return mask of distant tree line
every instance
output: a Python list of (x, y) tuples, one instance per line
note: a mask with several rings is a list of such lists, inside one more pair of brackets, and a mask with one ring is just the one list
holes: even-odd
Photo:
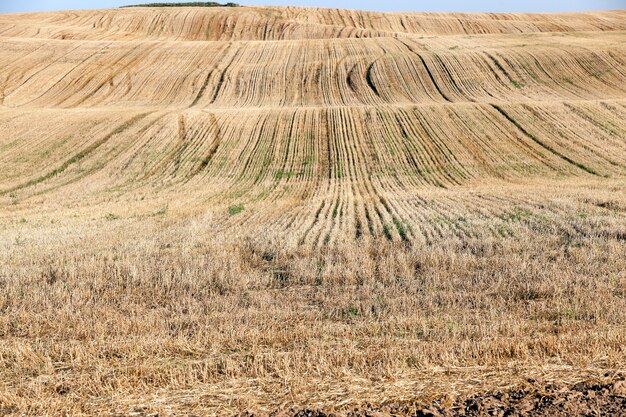
[(216, 2), (183, 2), (179, 3), (152, 3), (132, 5), (120, 6), (123, 7), (239, 7), (240, 5), (236, 3), (230, 2), (225, 4), (221, 4)]

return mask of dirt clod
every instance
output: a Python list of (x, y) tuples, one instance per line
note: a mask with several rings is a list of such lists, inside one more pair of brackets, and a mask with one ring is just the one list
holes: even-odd
[(626, 397), (626, 381), (622, 380), (615, 383), (612, 388), (612, 393), (617, 396)]

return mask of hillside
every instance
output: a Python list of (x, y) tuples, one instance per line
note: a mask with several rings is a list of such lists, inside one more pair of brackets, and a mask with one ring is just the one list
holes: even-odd
[(551, 14), (386, 13), (290, 7), (135, 8), (0, 15), (0, 385), (0, 415), (88, 415), (123, 412), (139, 406), (168, 416), (191, 412), (232, 415), (245, 410), (261, 413), (311, 406), (340, 411), (385, 401), (421, 401), (513, 385), (532, 375), (569, 382), (626, 369), (626, 109), (626, 11)]

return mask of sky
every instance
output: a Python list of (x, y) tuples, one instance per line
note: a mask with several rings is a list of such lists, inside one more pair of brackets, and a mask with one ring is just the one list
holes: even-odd
[[(626, 9), (626, 0), (526, 0), (522, 1), (500, 0), (385, 0), (265, 0), (234, 0), (238, 3), (248, 5), (284, 5), (326, 7), (356, 9), (375, 11), (419, 11), (514, 12), (548, 12), (617, 9)], [(94, 0), (90, 1), (80, 0), (0, 0), (0, 13), (96, 8), (107, 8), (130, 4), (154, 2), (167, 2), (167, 0)], [(231, 0), (221, 0), (226, 2)]]

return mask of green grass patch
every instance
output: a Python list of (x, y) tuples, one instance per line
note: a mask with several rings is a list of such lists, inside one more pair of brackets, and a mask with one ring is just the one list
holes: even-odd
[(523, 208), (516, 207), (513, 213), (509, 213), (507, 217), (508, 220), (513, 221), (520, 221), (525, 218), (531, 217), (533, 212), (527, 209)]
[(120, 219), (120, 216), (117, 215), (112, 213), (109, 213), (105, 215), (105, 219), (109, 221), (112, 221)]
[(396, 219), (394, 219), (393, 222), (400, 236), (403, 241), (408, 241), (408, 238), (406, 229), (403, 223)]
[(283, 178), (289, 179), (293, 176), (293, 172), (289, 171), (279, 170), (275, 175), (275, 180), (279, 181)]
[(151, 3), (132, 5), (121, 6), (121, 8), (142, 7), (239, 7), (239, 4), (230, 2), (222, 4), (215, 2), (182, 2), (180, 3)]
[(352, 305), (343, 311), (344, 318), (345, 317), (347, 317), (352, 318), (360, 316), (360, 312), (358, 308)]
[(236, 215), (244, 211), (244, 209), (245, 209), (243, 204), (238, 204), (240, 205), (235, 205), (231, 206), (228, 208), (228, 212), (230, 216)]
[(388, 224), (384, 224), (383, 227), (383, 233), (386, 238), (386, 239), (391, 241), (393, 239), (390, 226)]

